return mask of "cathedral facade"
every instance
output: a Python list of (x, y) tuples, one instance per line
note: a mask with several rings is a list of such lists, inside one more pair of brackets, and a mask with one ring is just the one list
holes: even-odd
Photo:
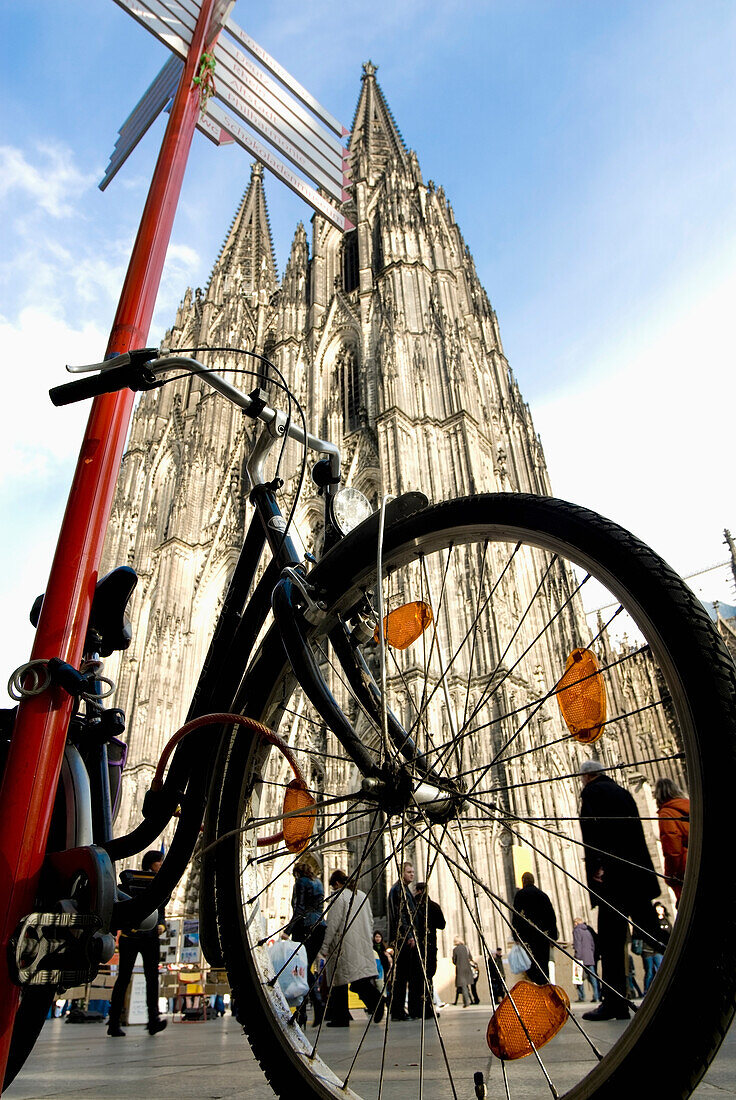
[[(503, 350), (498, 322), (442, 187), (423, 180), (416, 155), (406, 147), (369, 62), (365, 67), (350, 141), (352, 193), (343, 210), (356, 228), (344, 235), (314, 214), (310, 240), (303, 224), (297, 227), (282, 280), (277, 279), (261, 167), (256, 165), (204, 292), (187, 290), (164, 344), (171, 349), (212, 349), (206, 361), (245, 391), (253, 389), (252, 365), (234, 349), (251, 349), (274, 361), (306, 412), (311, 432), (340, 446), (345, 480), (376, 502), (385, 494), (421, 489), (433, 502), (481, 492), (552, 493), (541, 443)], [(184, 720), (251, 511), (244, 462), (252, 438), (250, 422), (193, 376), (142, 396), (136, 411), (113, 511), (103, 567), (132, 563), (140, 578), (133, 606), (133, 644), (110, 673), (118, 686), (116, 704), (127, 712), (129, 755), (117, 832), (133, 827), (163, 744)], [(588, 913), (578, 846), (569, 843), (553, 853), (569, 873), (554, 882), (541, 855), (503, 830), (476, 835), (476, 858), (499, 863), (499, 889), (508, 896), (519, 868), (530, 867), (555, 902), (562, 929), (570, 933), (573, 917)], [(529, 691), (556, 684), (577, 631), (585, 635), (583, 607), (573, 602), (568, 637), (556, 632), (529, 673)], [(601, 750), (603, 759), (647, 760), (651, 744), (668, 736), (665, 719), (654, 710), (650, 728), (618, 726)], [(576, 817), (578, 789), (574, 779), (548, 792), (525, 771), (526, 811)], [(308, 550), (320, 547), (323, 503), (308, 490), (298, 505), (297, 526)], [(616, 687), (621, 712), (652, 689), (644, 658)], [(550, 775), (574, 776), (579, 746), (555, 745), (544, 763)], [(654, 817), (649, 772), (643, 763), (633, 783), (646, 817)], [(473, 943), (473, 932), (447, 890), (448, 929)], [(324, 872), (351, 859), (350, 837), (324, 856)], [(288, 915), (288, 887), (273, 901), (275, 921)], [(515, 594), (510, 590), (499, 604), (499, 615), (513, 615)], [(293, 495), (296, 479), (286, 473), (285, 496)], [(527, 689), (522, 677), (515, 686), (517, 704)], [(494, 930), (494, 942), (506, 939), (502, 921)], [(560, 721), (550, 708), (538, 721)], [(535, 842), (552, 853), (554, 838)], [(184, 907), (192, 886), (176, 899)], [(561, 572), (556, 582), (563, 589), (568, 580)]]

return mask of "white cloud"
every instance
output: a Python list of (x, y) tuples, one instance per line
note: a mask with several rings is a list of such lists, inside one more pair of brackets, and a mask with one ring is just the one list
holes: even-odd
[(3, 518), (3, 537), (0, 543), (0, 596), (8, 629), (0, 638), (0, 684), (29, 655), (33, 634), (27, 619), (32, 602), (45, 586), (89, 408), (89, 402), (60, 409), (52, 406), (47, 389), (68, 379), (63, 364), (96, 361), (104, 354), (106, 334), (94, 324), (74, 326), (38, 307), (25, 309), (15, 323), (0, 316), (0, 339), (4, 368), (4, 399), (0, 408), (0, 512)]
[(623, 524), (662, 554), (679, 572), (690, 572), (726, 559), (721, 533), (726, 526), (736, 527), (733, 487), (733, 429), (735, 358), (732, 330), (733, 303), (736, 297), (736, 264), (696, 299), (682, 293), (677, 301), (668, 302), (667, 316), (645, 333), (625, 335), (579, 386), (533, 406), (534, 421), (542, 438), (555, 494), (588, 506)]
[(0, 341), (4, 363), (4, 400), (0, 417), (0, 471), (12, 471), (9, 489), (2, 474), (3, 493), (26, 493), (29, 484), (37, 477), (46, 475), (61, 462), (76, 457), (88, 409), (80, 405), (57, 409), (50, 403), (48, 389), (69, 379), (64, 370), (65, 363), (82, 363), (99, 360), (105, 355), (106, 335), (100, 328), (92, 324), (75, 327), (41, 307), (25, 308), (15, 323), (0, 317)]
[(77, 200), (94, 182), (93, 176), (81, 172), (74, 162), (72, 153), (68, 148), (58, 145), (45, 144), (37, 146), (38, 164), (31, 163), (22, 150), (11, 146), (0, 146), (0, 200), (14, 191), (20, 191), (47, 213), (56, 218), (69, 217), (74, 213), (73, 200)]

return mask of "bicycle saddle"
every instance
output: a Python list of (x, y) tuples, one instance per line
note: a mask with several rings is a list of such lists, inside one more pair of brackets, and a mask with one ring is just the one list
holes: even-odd
[[(125, 614), (126, 607), (138, 579), (135, 570), (127, 566), (120, 566), (108, 573), (96, 583), (85, 645), (85, 652), (97, 652), (102, 657), (106, 657), (116, 650), (124, 650), (129, 647), (132, 637), (131, 625)], [(42, 594), (34, 602), (30, 615), (30, 621), (34, 627), (38, 625), (44, 594)]]

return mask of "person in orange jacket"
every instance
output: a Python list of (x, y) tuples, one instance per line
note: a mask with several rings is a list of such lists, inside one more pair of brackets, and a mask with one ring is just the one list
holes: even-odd
[(666, 881), (675, 894), (678, 904), (681, 895), (687, 859), (690, 803), (681, 788), (671, 778), (663, 777), (656, 781), (654, 793), (658, 808), (660, 838), (663, 850)]

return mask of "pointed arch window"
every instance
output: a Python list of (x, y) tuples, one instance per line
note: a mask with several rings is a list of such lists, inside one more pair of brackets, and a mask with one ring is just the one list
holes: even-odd
[(342, 252), (342, 281), (344, 292), (350, 292), (359, 288), (359, 259), (357, 230), (352, 230), (344, 234)]
[(377, 214), (372, 230), (372, 270), (374, 278), (378, 276), (385, 266), (384, 261), (380, 218)]
[(357, 356), (354, 348), (344, 345), (337, 358), (337, 370), (339, 390), (341, 396), (344, 428), (347, 433), (357, 429), (360, 425), (360, 386)]

